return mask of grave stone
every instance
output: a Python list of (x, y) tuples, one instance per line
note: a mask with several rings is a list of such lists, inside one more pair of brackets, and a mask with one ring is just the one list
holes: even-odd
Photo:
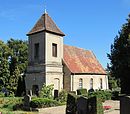
[(97, 104), (96, 99), (96, 97), (92, 97), (88, 99), (88, 114), (97, 114), (96, 107), (96, 102)]
[(87, 114), (88, 110), (88, 105), (87, 107), (88, 103), (88, 99), (84, 97), (79, 97), (77, 100), (77, 110), (78, 114)]
[(29, 108), (30, 107), (31, 97), (30, 95), (25, 95), (24, 98), (24, 107)]
[(130, 96), (122, 96), (120, 99), (120, 114), (130, 114)]

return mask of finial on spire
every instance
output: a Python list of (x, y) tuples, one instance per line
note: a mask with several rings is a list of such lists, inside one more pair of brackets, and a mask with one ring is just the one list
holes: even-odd
[(47, 14), (46, 5), (46, 0), (44, 0), (44, 13)]

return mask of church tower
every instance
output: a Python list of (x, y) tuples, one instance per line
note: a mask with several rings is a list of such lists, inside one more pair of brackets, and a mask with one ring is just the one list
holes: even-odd
[(43, 84), (50, 85), (50, 84), (54, 84), (54, 90), (59, 90), (63, 89), (63, 68), (62, 64), (63, 54), (63, 36), (65, 36), (65, 35), (57, 26), (51, 18), (47, 13), (44, 13), (34, 26), (31, 31), (27, 34), (29, 42), (29, 53), (28, 58), (29, 64), (28, 62), (27, 72), (25, 80), (26, 86), (26, 92), (32, 94), (37, 94), (38, 91), (42, 89)]

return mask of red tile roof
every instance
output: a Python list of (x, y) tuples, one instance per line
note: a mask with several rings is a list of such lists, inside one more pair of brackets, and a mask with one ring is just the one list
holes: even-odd
[(79, 48), (71, 46), (64, 45), (64, 59), (63, 57), (64, 63), (65, 63), (72, 73), (83, 73), (98, 74), (106, 74), (105, 70), (103, 68), (99, 62), (96, 58), (92, 51), (90, 51)]
[(38, 32), (45, 31), (57, 34), (62, 36), (66, 36), (65, 35), (57, 26), (51, 18), (46, 12), (45, 14), (43, 14), (39, 20), (37, 22), (32, 29), (27, 35), (30, 35)]

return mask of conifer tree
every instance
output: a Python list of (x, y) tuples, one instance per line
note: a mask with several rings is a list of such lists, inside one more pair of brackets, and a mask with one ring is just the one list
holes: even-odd
[(121, 92), (124, 94), (130, 94), (130, 16), (129, 16), (126, 23), (124, 24), (123, 25), (118, 35), (115, 37), (114, 42), (111, 46), (111, 52), (112, 53), (108, 54), (108, 58), (110, 59), (110, 66), (109, 64), (108, 68), (111, 74), (111, 76), (115, 77), (116, 79), (120, 79), (121, 83)]

